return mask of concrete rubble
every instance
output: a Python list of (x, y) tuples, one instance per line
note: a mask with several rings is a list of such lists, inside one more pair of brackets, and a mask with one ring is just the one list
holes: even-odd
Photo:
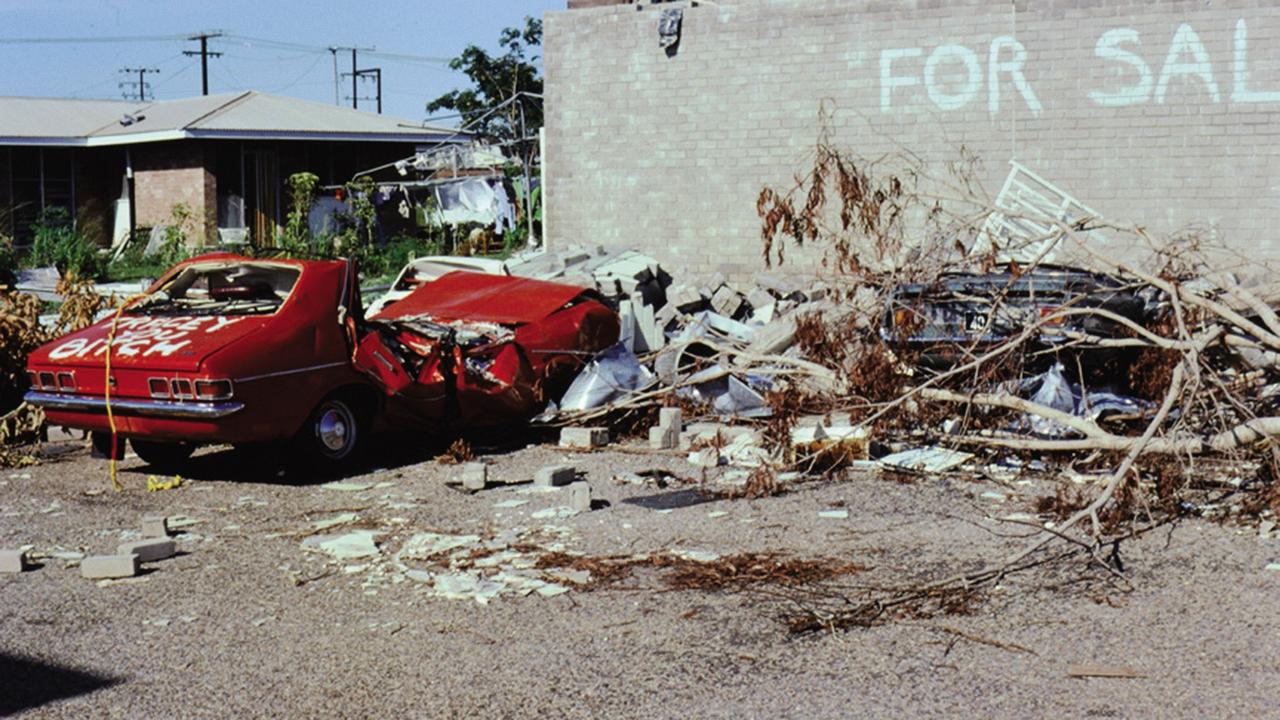
[(20, 573), (30, 569), (31, 565), (27, 551), (20, 549), (6, 549), (0, 551), (0, 573)]
[(554, 465), (541, 468), (534, 474), (534, 486), (545, 488), (568, 485), (576, 480), (577, 474), (576, 469), (569, 465)]
[(478, 491), (486, 488), (488, 480), (488, 469), (486, 464), (482, 462), (472, 462), (463, 464), (460, 469), (461, 483), (464, 489), (471, 491)]
[(83, 578), (90, 579), (115, 579), (135, 576), (139, 573), (141, 560), (137, 554), (129, 553), (124, 554), (89, 556), (84, 558), (80, 563), (80, 571)]
[[(672, 278), (653, 258), (631, 250), (606, 250), (600, 247), (572, 247), (562, 251), (519, 255), (505, 262), (505, 272), (537, 279), (577, 283), (596, 288), (617, 310), (622, 324), (619, 345), (593, 358), (557, 405), (550, 405), (538, 421), (563, 425), (602, 415), (594, 412), (649, 402), (654, 395), (671, 392), (707, 407), (707, 411), (724, 419), (766, 417), (771, 413), (763, 395), (796, 382), (834, 385), (834, 375), (826, 369), (803, 361), (795, 345), (796, 315), (831, 309), (818, 303), (828, 292), (820, 282), (802, 286), (774, 273), (759, 273), (748, 287), (738, 287), (717, 272), (705, 277)], [(674, 448), (669, 432), (652, 432), (651, 445), (658, 450)], [(561, 440), (566, 447), (588, 447), (583, 440)], [(796, 373), (797, 360), (804, 370)]]
[(142, 536), (149, 538), (164, 538), (170, 536), (170, 530), (167, 517), (163, 516), (148, 516), (142, 518), (141, 525)]
[(144, 539), (123, 543), (117, 549), (117, 555), (124, 555), (133, 554), (138, 556), (140, 562), (144, 563), (157, 561), (173, 557), (176, 553), (176, 545), (173, 540), (161, 538), (144, 538)]
[(588, 449), (602, 447), (609, 443), (609, 432), (607, 428), (601, 427), (566, 427), (561, 430), (559, 443), (561, 447), (569, 448)]

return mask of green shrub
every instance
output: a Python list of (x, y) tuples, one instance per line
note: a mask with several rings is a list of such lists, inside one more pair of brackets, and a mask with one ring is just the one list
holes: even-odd
[(27, 264), (37, 267), (52, 265), (63, 275), (75, 275), (83, 279), (95, 279), (101, 275), (105, 266), (98, 247), (79, 233), (76, 229), (69, 212), (62, 207), (50, 207), (42, 210), (32, 227), (35, 234)]
[(17, 254), (15, 250), (11, 239), (0, 235), (0, 285), (13, 285), (16, 281), (16, 274), (18, 267), (18, 263)]
[(361, 270), (364, 275), (371, 278), (393, 276), (411, 260), (417, 257), (443, 254), (443, 242), (438, 238), (424, 238), (408, 236), (398, 236), (390, 240), (384, 245), (366, 254), (362, 260)]

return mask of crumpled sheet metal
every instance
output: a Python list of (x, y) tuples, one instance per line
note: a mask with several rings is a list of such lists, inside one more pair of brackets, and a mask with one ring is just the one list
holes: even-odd
[(728, 417), (761, 418), (771, 416), (772, 412), (763, 395), (756, 389), (769, 390), (772, 382), (765, 378), (747, 375), (745, 382), (718, 363), (689, 377), (684, 381), (692, 384), (678, 389), (677, 394), (712, 406), (718, 415)]
[[(1142, 399), (1103, 392), (1083, 392), (1081, 386), (1067, 381), (1062, 363), (1055, 363), (1050, 369), (1040, 375), (1025, 380), (1020, 384), (1023, 392), (1036, 388), (1029, 399), (1033, 402), (1095, 422), (1104, 415), (1116, 413), (1136, 415), (1155, 407), (1153, 403)], [(1034, 434), (1049, 438), (1058, 438), (1078, 436), (1078, 432), (1053, 420), (1033, 415), (1029, 415), (1022, 420), (1023, 429), (1029, 428)]]
[(600, 407), (625, 398), (652, 385), (655, 379), (653, 374), (639, 362), (638, 358), (620, 342), (612, 346), (597, 356), (586, 365), (568, 388), (559, 404), (559, 410), (585, 410)]

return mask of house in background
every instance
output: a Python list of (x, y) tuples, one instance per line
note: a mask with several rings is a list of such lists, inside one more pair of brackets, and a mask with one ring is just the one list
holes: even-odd
[(104, 100), (0, 97), (0, 211), (0, 231), (24, 246), (31, 240), (31, 225), (43, 208), (64, 207), (76, 218), (80, 231), (103, 246), (117, 243), (138, 228), (170, 224), (174, 206), (180, 203), (190, 208), (205, 243), (249, 241), (269, 245), (287, 212), (286, 177), (304, 171), (316, 174), (324, 186), (344, 183), (366, 168), (381, 166), (438, 145), (469, 142), (470, 138), (455, 131), (340, 107), (251, 91), (145, 103)]

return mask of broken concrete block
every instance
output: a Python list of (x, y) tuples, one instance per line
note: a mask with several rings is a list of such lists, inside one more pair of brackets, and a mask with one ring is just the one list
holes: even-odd
[(692, 313), (703, 309), (705, 300), (700, 292), (692, 286), (676, 282), (666, 289), (667, 302), (677, 310), (684, 313)]
[(586, 482), (580, 481), (574, 482), (568, 486), (569, 496), (569, 506), (577, 512), (586, 512), (591, 510), (591, 486)]
[(662, 407), (659, 412), (659, 427), (670, 428), (675, 428), (677, 433), (683, 430), (682, 413), (681, 408), (675, 407)]
[(117, 555), (126, 555), (133, 554), (138, 556), (140, 562), (152, 562), (173, 557), (176, 552), (176, 545), (173, 540), (161, 538), (147, 538), (120, 544), (117, 549)]
[(619, 342), (628, 350), (634, 352), (636, 348), (636, 326), (634, 306), (632, 300), (624, 300), (619, 303), (618, 314), (620, 327)]
[(760, 288), (770, 291), (783, 298), (787, 297), (803, 290), (803, 285), (791, 278), (785, 277), (776, 273), (767, 271), (756, 272), (753, 278), (754, 284)]
[(658, 326), (659, 330), (664, 332), (664, 343), (665, 341), (665, 331), (672, 329), (677, 319), (681, 314), (674, 305), (668, 302), (654, 312), (654, 319)]
[(569, 465), (554, 465), (541, 468), (534, 475), (534, 485), (540, 487), (551, 487), (567, 485), (575, 481), (577, 476), (576, 469)]
[(665, 426), (650, 427), (649, 434), (649, 442), (651, 449), (674, 449), (679, 445), (680, 437), (680, 432), (677, 427)]
[(776, 320), (758, 329), (749, 344), (749, 352), (760, 355), (770, 355), (780, 353), (795, 343), (796, 325), (794, 317), (788, 316)]
[(609, 441), (608, 429), (601, 427), (567, 427), (562, 429), (559, 443), (560, 447), (577, 448), (593, 448), (607, 445)]
[(714, 293), (711, 298), (711, 306), (718, 313), (727, 317), (731, 318), (735, 317), (743, 305), (744, 301), (739, 293), (727, 285), (721, 285)]
[(85, 557), (81, 562), (80, 569), (82, 577), (89, 579), (105, 579), (130, 577), (138, 574), (140, 562), (139, 556), (135, 554), (116, 554)]
[(19, 573), (27, 570), (30, 566), (26, 552), (22, 550), (0, 550), (0, 573)]
[(750, 319), (758, 323), (765, 324), (772, 322), (777, 314), (777, 302), (775, 302), (754, 308)]
[(757, 287), (752, 289), (746, 296), (746, 301), (753, 309), (757, 310), (766, 306), (771, 305), (776, 301), (772, 294), (765, 290)]
[(487, 464), (480, 462), (472, 462), (462, 465), (460, 473), (461, 483), (464, 489), (471, 491), (483, 490), (487, 484)]
[(659, 350), (665, 345), (666, 337), (655, 316), (654, 308), (650, 305), (633, 301), (632, 308), (635, 325), (635, 332), (634, 336), (636, 352), (649, 352)]
[(818, 281), (806, 288), (803, 293), (810, 302), (815, 302), (827, 298), (830, 293), (828, 284)]
[(167, 517), (163, 516), (147, 516), (142, 518), (141, 529), (143, 537), (150, 538), (164, 538), (170, 536)]

